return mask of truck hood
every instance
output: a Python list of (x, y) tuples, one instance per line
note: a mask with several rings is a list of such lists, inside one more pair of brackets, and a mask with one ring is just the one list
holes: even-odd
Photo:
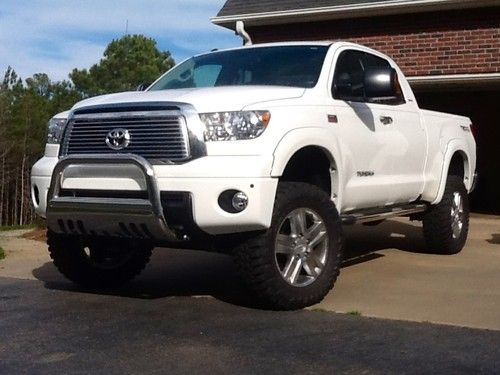
[(199, 88), (181, 89), (154, 91), (136, 92), (127, 92), (105, 95), (91, 98), (81, 101), (74, 106), (73, 109), (96, 105), (157, 102), (171, 102), (192, 104), (198, 112), (233, 111), (240, 110), (247, 106), (264, 102), (301, 97), (305, 93), (305, 88), (266, 86), (232, 86), (230, 87), (221, 87)]

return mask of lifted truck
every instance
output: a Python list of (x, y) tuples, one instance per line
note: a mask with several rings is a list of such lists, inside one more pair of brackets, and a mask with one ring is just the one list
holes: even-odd
[(174, 67), (143, 92), (128, 92), (96, 97), (79, 102), (71, 110), (51, 118), (45, 156), (32, 167), (32, 195), (37, 214), (47, 218), (49, 251), (57, 268), (72, 281), (91, 287), (118, 285), (132, 279), (145, 267), (155, 246), (184, 247), (233, 253), (244, 283), (265, 307), (275, 309), (297, 309), (320, 302), (333, 286), (341, 267), (342, 225), (376, 221), (399, 215), (423, 221), (423, 232), (430, 252), (454, 254), (462, 250), (468, 234), (468, 194), (474, 187), (476, 159), (475, 146), (469, 118), (421, 110), (404, 75), (391, 58), (366, 47), (344, 42), (258, 44), (198, 55)]

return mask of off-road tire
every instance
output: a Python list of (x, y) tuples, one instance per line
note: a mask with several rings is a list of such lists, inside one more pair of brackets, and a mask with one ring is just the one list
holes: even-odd
[[(118, 240), (114, 241), (106, 240), (92, 240), (92, 245), (87, 245), (80, 237), (76, 236), (62, 235), (54, 233), (49, 230), (47, 233), (48, 250), (55, 266), (66, 278), (82, 286), (90, 288), (106, 288), (119, 286), (129, 281), (139, 274), (144, 268), (151, 257), (153, 246), (142, 244), (139, 242)], [(110, 246), (116, 246), (127, 254), (119, 264), (115, 266), (101, 267), (92, 262), (85, 251), (85, 246)]]
[[(467, 239), (469, 224), (469, 209), (468, 194), (461, 177), (450, 175), (447, 179), (446, 185), (443, 197), (440, 203), (432, 206), (425, 214), (423, 220), (423, 230), (427, 248), (430, 252), (438, 254), (455, 254), (460, 252), (463, 248)], [(463, 206), (463, 214), (462, 227), (459, 235), (454, 237), (453, 232), (453, 222), (452, 211), (455, 194), (459, 194), (461, 198)]]
[[(339, 273), (340, 268), (342, 244), (342, 227), (338, 212), (330, 198), (324, 191), (311, 184), (294, 182), (282, 182), (278, 185), (273, 212), (271, 227), (267, 230), (259, 233), (244, 241), (236, 247), (234, 254), (236, 263), (243, 282), (248, 288), (258, 307), (275, 310), (293, 310), (303, 308), (320, 302), (332, 288)], [(277, 234), (284, 219), (294, 210), (300, 208), (312, 209), (318, 214), (325, 225), (328, 238), (327, 255), (323, 270), (311, 284), (299, 287), (287, 283), (281, 274), (276, 263), (274, 246)]]

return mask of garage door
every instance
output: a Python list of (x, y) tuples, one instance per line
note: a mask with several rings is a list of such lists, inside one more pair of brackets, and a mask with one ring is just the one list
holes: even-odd
[(477, 167), (480, 177), (476, 190), (471, 196), (471, 206), (473, 211), (496, 214), (500, 214), (500, 87), (496, 90), (480, 91), (437, 91), (415, 92), (421, 108), (453, 113), (467, 116), (471, 118), (474, 126), (478, 151), (478, 162)]

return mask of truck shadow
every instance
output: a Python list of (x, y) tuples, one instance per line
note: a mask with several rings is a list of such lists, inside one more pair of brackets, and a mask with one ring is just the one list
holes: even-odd
[[(345, 240), (343, 268), (348, 266), (363, 262), (365, 258), (369, 258), (365, 261), (382, 257), (385, 255), (375, 252), (387, 249), (396, 249), (413, 253), (426, 253), (426, 246), (423, 236), (421, 224), (412, 224), (408, 221), (404, 219), (398, 219), (396, 220), (387, 220), (376, 226), (357, 225), (344, 227)], [(355, 261), (360, 258), (360, 262)]]
[[(151, 261), (141, 275), (124, 287), (114, 289), (98, 290), (90, 290), (82, 288), (66, 280), (55, 268), (52, 263), (47, 263), (33, 271), (33, 275), (39, 280), (45, 283), (45, 287), (49, 289), (62, 290), (84, 293), (102, 294), (145, 299), (153, 299), (177, 296), (211, 296), (224, 302), (247, 307), (259, 307), (251, 298), (240, 282), (232, 258), (227, 255), (187, 250), (157, 248), (153, 254)], [(424, 247), (420, 228), (404, 222), (396, 221), (391, 221), (375, 227), (358, 226), (346, 229), (346, 239), (342, 269), (361, 263), (375, 260), (385, 256), (377, 251), (385, 249), (398, 249), (411, 252), (422, 252)]]

